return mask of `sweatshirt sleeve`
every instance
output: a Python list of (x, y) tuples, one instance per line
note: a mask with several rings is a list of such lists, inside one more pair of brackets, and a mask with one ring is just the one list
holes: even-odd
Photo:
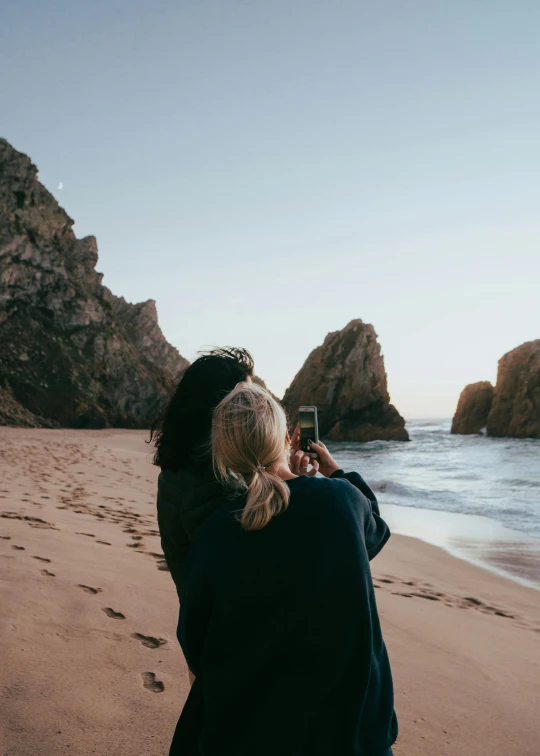
[(213, 588), (200, 560), (189, 558), (185, 586), (180, 606), (180, 614), (178, 628), (178, 638), (188, 666), (197, 678), (201, 673), (202, 653), (212, 611), (213, 597)]
[(390, 537), (390, 529), (380, 515), (378, 503), (374, 493), (362, 477), (356, 472), (345, 473), (341, 468), (332, 474), (331, 478), (345, 479), (355, 487), (359, 491), (366, 503), (364, 522), (364, 533), (367, 552), (371, 561), (382, 549)]
[(161, 539), (161, 544), (167, 565), (176, 587), (179, 598), (181, 599), (183, 594), (185, 577), (185, 568), (188, 557), (191, 544), (188, 536), (179, 521), (177, 514), (173, 512), (170, 516), (158, 498), (158, 522)]
[[(192, 544), (198, 529), (224, 502), (223, 491), (215, 481), (208, 481), (203, 478), (199, 481), (192, 476), (181, 481), (168, 479), (163, 473), (159, 477), (157, 503), (158, 522), (163, 552), (180, 600), (183, 596), (186, 567)], [(183, 483), (185, 490), (181, 496), (178, 495)]]

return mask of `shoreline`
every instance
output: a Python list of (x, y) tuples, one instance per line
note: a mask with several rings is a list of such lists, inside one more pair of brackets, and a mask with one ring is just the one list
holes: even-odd
[[(12, 756), (87, 756), (90, 752), (105, 756), (164, 756), (189, 688), (186, 665), (175, 637), (179, 602), (170, 576), (164, 568), (155, 515), (156, 468), (151, 465), (147, 436), (143, 431), (73, 431), (18, 429), (0, 428), (0, 599), (2, 603), (0, 642), (4, 650), (3, 684), (0, 694), (0, 724), (5, 752)], [(535, 756), (540, 750), (536, 703), (540, 698), (540, 609), (538, 591), (474, 565), (416, 537), (396, 534), (371, 564), (381, 622), (392, 665), (400, 736), (394, 750), (396, 756), (494, 756)]]
[(506, 527), (494, 519), (480, 515), (458, 513), (392, 504), (380, 504), (381, 514), (390, 527), (392, 533), (413, 538), (442, 549), (452, 556), (494, 574), (535, 590), (540, 591), (540, 539)]

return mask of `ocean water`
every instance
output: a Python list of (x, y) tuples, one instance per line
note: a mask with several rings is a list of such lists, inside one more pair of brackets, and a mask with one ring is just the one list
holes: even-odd
[(411, 442), (331, 443), (329, 447), (339, 463), (346, 469), (359, 471), (372, 487), (393, 530), (408, 535), (415, 535), (464, 557), (514, 578), (540, 586), (540, 440), (496, 439), (481, 435), (455, 436), (450, 434), (450, 419), (410, 420), (407, 425)]

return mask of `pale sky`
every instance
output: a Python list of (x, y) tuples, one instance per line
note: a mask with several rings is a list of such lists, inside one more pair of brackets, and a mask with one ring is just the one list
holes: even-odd
[(540, 3), (535, 0), (80, 0), (3, 0), (0, 10), (0, 133), (38, 165), (41, 179), (75, 220), (76, 234), (97, 236), (104, 283), (129, 301), (157, 300), (160, 323), (167, 338), (190, 360), (203, 346), (230, 344), (248, 347), (255, 355), (257, 372), (281, 395), (310, 352), (329, 333), (357, 317), (374, 324), (382, 344), (393, 402), (405, 416), (452, 415), (460, 391), (468, 382), (495, 378), (497, 361), (507, 350), (540, 336)]

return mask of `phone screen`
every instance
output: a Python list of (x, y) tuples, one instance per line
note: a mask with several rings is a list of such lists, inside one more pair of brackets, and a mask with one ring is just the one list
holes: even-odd
[(300, 434), (300, 448), (304, 451), (308, 451), (309, 441), (319, 442), (318, 434), (317, 411), (315, 406), (301, 406), (299, 412)]

